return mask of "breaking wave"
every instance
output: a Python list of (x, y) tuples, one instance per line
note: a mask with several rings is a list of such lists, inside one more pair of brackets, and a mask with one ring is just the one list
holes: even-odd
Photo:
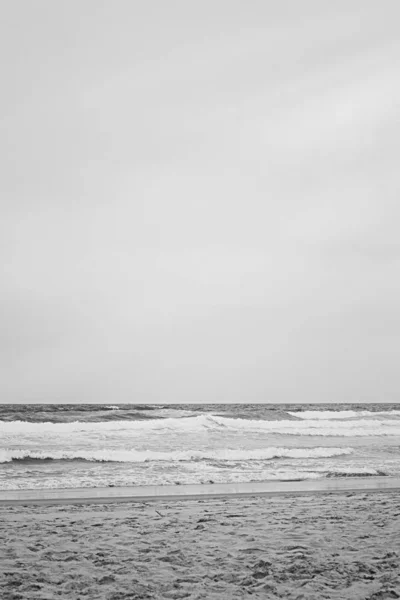
[(330, 410), (319, 411), (312, 410), (289, 412), (289, 414), (300, 419), (321, 420), (327, 420), (331, 419), (333, 420), (350, 419), (366, 417), (370, 417), (374, 418), (381, 417), (391, 418), (396, 417), (400, 417), (400, 410), (383, 411), (355, 410), (332, 411)]
[(45, 434), (54, 435), (80, 433), (124, 434), (133, 437), (155, 432), (165, 433), (169, 431), (178, 433), (183, 432), (213, 431), (222, 430), (226, 431), (261, 432), (276, 434), (308, 436), (331, 436), (335, 437), (364, 436), (400, 436), (400, 418), (360, 418), (348, 420), (342, 420), (330, 418), (305, 418), (291, 421), (287, 420), (272, 421), (256, 420), (237, 418), (230, 418), (209, 414), (204, 414), (199, 416), (157, 419), (145, 421), (112, 421), (84, 422), (80, 421), (59, 423), (47, 422), (35, 423), (24, 421), (0, 421), (0, 434), (7, 435), (37, 435), (41, 437)]
[(9, 450), (0, 451), (0, 463), (17, 461), (52, 460), (80, 460), (94, 462), (124, 462), (139, 463), (155, 461), (166, 461), (170, 462), (181, 461), (198, 461), (203, 460), (226, 461), (234, 461), (269, 460), (283, 458), (298, 459), (317, 458), (326, 458), (343, 455), (348, 455), (353, 452), (353, 448), (334, 448), (330, 447), (302, 448), (269, 447), (269, 448), (250, 450), (226, 449), (203, 451), (180, 451), (160, 452), (148, 450), (141, 451), (133, 450), (79, 450), (71, 451), (67, 450), (55, 451)]

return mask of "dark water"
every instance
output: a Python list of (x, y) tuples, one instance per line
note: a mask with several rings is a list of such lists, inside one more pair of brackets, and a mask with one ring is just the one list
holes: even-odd
[(289, 419), (293, 418), (288, 412), (298, 413), (308, 411), (366, 411), (374, 413), (400, 410), (400, 405), (396, 403), (356, 404), (322, 404), (194, 404), (158, 405), (119, 404), (115, 405), (93, 404), (0, 404), (0, 421), (19, 421), (60, 423), (78, 421), (87, 422), (123, 420), (142, 420), (179, 416), (182, 411), (188, 411), (194, 415), (211, 413), (215, 414), (228, 415), (234, 418), (255, 419)]

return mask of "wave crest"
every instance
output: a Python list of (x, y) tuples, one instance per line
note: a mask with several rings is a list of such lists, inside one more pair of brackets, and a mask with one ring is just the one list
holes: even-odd
[(35, 435), (39, 437), (50, 435), (58, 436), (85, 433), (108, 435), (125, 435), (131, 438), (146, 436), (150, 433), (186, 433), (223, 430), (277, 434), (305, 436), (329, 436), (333, 437), (368, 436), (400, 436), (400, 418), (361, 418), (346, 420), (315, 418), (311, 419), (285, 420), (271, 421), (226, 417), (210, 414), (203, 414), (198, 416), (174, 418), (164, 418), (142, 421), (131, 421), (127, 420), (88, 422), (79, 421), (58, 423), (48, 422), (35, 423), (23, 421), (0, 421), (0, 435), (7, 436)]
[(262, 449), (248, 450), (227, 449), (204, 451), (182, 451), (160, 452), (148, 450), (141, 451), (135, 450), (81, 450), (71, 451), (67, 450), (53, 451), (13, 450), (0, 451), (0, 463), (16, 461), (51, 460), (80, 460), (94, 462), (126, 462), (139, 463), (157, 461), (166, 461), (170, 462), (183, 461), (197, 461), (204, 460), (237, 462), (255, 460), (259, 461), (286, 458), (294, 459), (321, 458), (326, 458), (343, 455), (347, 455), (353, 452), (353, 448), (334, 448), (330, 447), (302, 448), (271, 447)]
[(289, 414), (303, 420), (331, 420), (351, 419), (367, 417), (375, 418), (380, 417), (392, 418), (400, 417), (400, 410), (380, 411), (358, 410), (359, 411), (351, 410), (334, 411), (330, 410), (319, 411), (317, 410), (309, 410), (303, 411), (289, 412)]

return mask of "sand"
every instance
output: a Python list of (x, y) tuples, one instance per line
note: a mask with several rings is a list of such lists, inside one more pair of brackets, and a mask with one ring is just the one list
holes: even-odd
[(342, 491), (331, 495), (322, 494), (211, 498), (117, 504), (0, 506), (0, 596), (2, 600), (53, 600), (58, 597), (69, 600), (120, 600), (153, 598), (224, 599), (246, 598), (316, 600), (323, 598), (381, 600), (400, 597), (400, 498), (397, 490), (374, 493)]

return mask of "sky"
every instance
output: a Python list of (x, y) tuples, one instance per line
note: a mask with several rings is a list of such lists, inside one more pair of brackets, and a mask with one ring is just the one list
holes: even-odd
[(399, 162), (400, 147), (400, 45), (397, 1), (348, 0), (344, 1), (189, 0), (68, 0), (6, 0), (0, 7), (0, 402), (398, 402), (400, 397), (400, 244)]

